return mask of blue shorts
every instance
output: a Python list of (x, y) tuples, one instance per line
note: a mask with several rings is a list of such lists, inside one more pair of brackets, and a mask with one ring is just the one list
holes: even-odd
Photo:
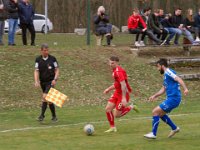
[(174, 108), (178, 107), (181, 101), (181, 99), (176, 100), (178, 99), (174, 100), (176, 99), (167, 99), (164, 101), (159, 105), (161, 109), (167, 113), (170, 113)]

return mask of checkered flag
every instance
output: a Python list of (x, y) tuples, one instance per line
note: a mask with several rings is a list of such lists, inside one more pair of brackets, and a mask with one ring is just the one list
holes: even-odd
[(53, 88), (51, 88), (48, 93), (45, 99), (50, 102), (54, 103), (56, 106), (61, 107), (63, 107), (61, 106), (65, 103), (64, 102), (69, 100), (67, 96), (57, 90)]

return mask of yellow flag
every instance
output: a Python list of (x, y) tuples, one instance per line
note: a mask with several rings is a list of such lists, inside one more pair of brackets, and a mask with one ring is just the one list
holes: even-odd
[(53, 88), (51, 88), (48, 93), (45, 99), (50, 102), (54, 103), (56, 106), (61, 107), (63, 106), (61, 105), (63, 105), (65, 101), (69, 101), (68, 97), (64, 94)]

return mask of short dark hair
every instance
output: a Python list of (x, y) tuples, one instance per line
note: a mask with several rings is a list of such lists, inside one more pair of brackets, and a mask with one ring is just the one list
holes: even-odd
[(111, 55), (110, 60), (113, 61), (119, 62), (119, 58), (116, 56), (112, 56)]
[(147, 12), (148, 11), (152, 9), (149, 7), (145, 8), (144, 7), (143, 13)]
[(166, 67), (168, 67), (168, 60), (164, 58), (160, 58), (160, 60), (158, 60), (156, 64), (158, 64), (162, 66), (163, 65)]
[(43, 43), (41, 46), (41, 50), (45, 49), (43, 48), (48, 49), (49, 48), (47, 43)]

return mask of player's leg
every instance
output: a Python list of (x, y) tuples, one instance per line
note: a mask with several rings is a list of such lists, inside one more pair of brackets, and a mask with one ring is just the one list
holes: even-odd
[[(56, 116), (55, 105), (54, 104), (49, 102), (49, 107), (52, 115), (52, 119), (50, 119), (54, 122), (58, 122), (56, 121), (58, 120)], [(51, 82), (48, 82), (46, 86), (45, 93), (47, 94), (51, 87), (53, 87), (51, 84)], [(45, 96), (46, 98), (46, 95)]]
[(47, 96), (45, 95), (47, 94), (43, 93), (42, 98), (41, 112), (41, 113), (39, 117), (38, 116), (38, 121), (43, 121), (45, 117), (45, 113), (47, 108), (47, 103), (45, 99), (43, 99)]
[(110, 129), (109, 129), (106, 131), (104, 131), (109, 133), (110, 132), (116, 132), (117, 130), (115, 126), (114, 119), (114, 117), (113, 112), (112, 112), (115, 107), (115, 103), (112, 102), (108, 102), (106, 108), (105, 107), (106, 113), (106, 114), (108, 121), (110, 125)]
[[(180, 128), (175, 125), (174, 123), (166, 113), (165, 115), (164, 115), (160, 117), (164, 122), (170, 126), (172, 130), (171, 131), (169, 135), (168, 136), (168, 137), (172, 137), (173, 136), (180, 131)], [(164, 105), (165, 106), (162, 106), (163, 104), (160, 105), (161, 108), (165, 110), (164, 111), (168, 113), (170, 112), (177, 107), (178, 107), (181, 101), (180, 99), (177, 103), (174, 103), (174, 100), (166, 100), (164, 103), (163, 101)]]
[(152, 139), (155, 139), (156, 137), (159, 124), (160, 116), (162, 116), (166, 114), (166, 112), (161, 109), (160, 106), (158, 106), (154, 108), (152, 112), (153, 117), (152, 118), (152, 132), (149, 133), (144, 135), (144, 137)]
[[(123, 106), (121, 102), (122, 97), (120, 94), (118, 101), (116, 105), (116, 108), (114, 112), (114, 116), (117, 118), (121, 117), (125, 115), (132, 110), (135, 110), (136, 112), (140, 112), (139, 111), (136, 105), (130, 104), (132, 105), (127, 106)], [(127, 93), (126, 96), (127, 104), (129, 102), (130, 98), (129, 93)]]

